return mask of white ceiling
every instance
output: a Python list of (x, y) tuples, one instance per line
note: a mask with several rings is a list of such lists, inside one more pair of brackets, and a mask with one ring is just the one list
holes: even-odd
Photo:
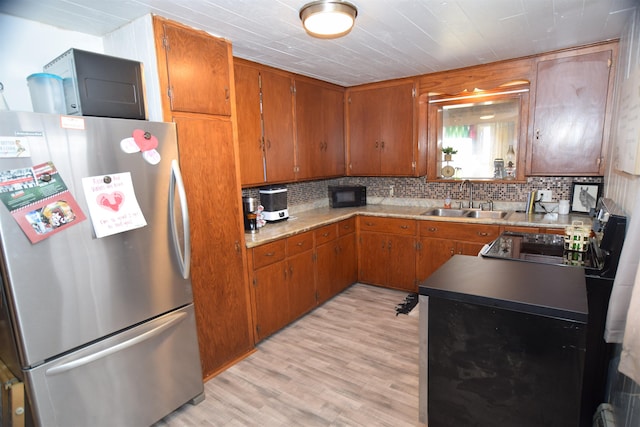
[(355, 28), (346, 37), (330, 40), (315, 39), (305, 33), (298, 17), (299, 9), (310, 0), (0, 0), (0, 12), (66, 29), (102, 36), (132, 20), (148, 13), (154, 13), (229, 39), (232, 43), (235, 56), (346, 86), (428, 73), (535, 54), (619, 37), (627, 20), (639, 0), (351, 0), (359, 8)]

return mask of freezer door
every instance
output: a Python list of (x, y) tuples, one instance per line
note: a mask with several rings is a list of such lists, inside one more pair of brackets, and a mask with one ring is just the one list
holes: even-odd
[(34, 412), (34, 418), (42, 427), (53, 426), (106, 426), (146, 426), (152, 424), (193, 398), (197, 401), (204, 395), (196, 334), (193, 306), (189, 306), (168, 314), (46, 364), (25, 372), (28, 393)]
[[(180, 186), (177, 144), (174, 124), (120, 119), (77, 117), (83, 129), (70, 129), (61, 127), (61, 116), (31, 113), (0, 113), (0, 135), (20, 135), (29, 142), (30, 158), (0, 158), (0, 171), (29, 167), (51, 161), (87, 218), (35, 244), (31, 243), (5, 206), (0, 205), (0, 249), (2, 253), (0, 268), (2, 274), (22, 368), (33, 367), (61, 354), (192, 302), (193, 298), (188, 273), (189, 240), (185, 198)], [(130, 173), (136, 198), (147, 224), (143, 227), (99, 238), (94, 233), (82, 184), (82, 177), (105, 177), (119, 173)], [(160, 162), (154, 165), (146, 161), (140, 152), (129, 153), (121, 149), (121, 141), (131, 136), (135, 129), (141, 129), (157, 137)]]

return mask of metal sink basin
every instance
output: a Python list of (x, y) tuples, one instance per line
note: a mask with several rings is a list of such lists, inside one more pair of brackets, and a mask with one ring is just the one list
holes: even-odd
[(504, 211), (492, 211), (474, 210), (470, 210), (463, 216), (473, 218), (475, 218), (501, 219), (507, 216), (508, 212)]
[(503, 219), (510, 213), (506, 211), (486, 211), (474, 209), (456, 209), (434, 208), (420, 214), (425, 216), (448, 217), (472, 218), (485, 219)]
[(421, 215), (427, 216), (450, 217), (463, 217), (470, 211), (465, 209), (454, 209), (438, 208), (434, 208), (422, 213)]

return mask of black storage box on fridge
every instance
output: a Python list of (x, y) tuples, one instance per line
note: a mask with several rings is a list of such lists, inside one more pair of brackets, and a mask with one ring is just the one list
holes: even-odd
[(136, 119), (147, 120), (147, 114), (144, 95), (145, 91), (143, 72), (143, 64), (140, 62), (72, 48), (62, 54), (43, 67), (45, 72), (57, 75), (63, 78), (63, 82), (66, 110), (67, 115), (76, 115)]

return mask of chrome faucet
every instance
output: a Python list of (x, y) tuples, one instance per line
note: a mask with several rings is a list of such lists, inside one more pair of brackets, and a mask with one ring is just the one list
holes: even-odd
[(465, 183), (468, 184), (469, 188), (469, 208), (472, 209), (473, 209), (473, 185), (470, 180), (466, 179), (460, 184), (460, 190), (461, 192)]

